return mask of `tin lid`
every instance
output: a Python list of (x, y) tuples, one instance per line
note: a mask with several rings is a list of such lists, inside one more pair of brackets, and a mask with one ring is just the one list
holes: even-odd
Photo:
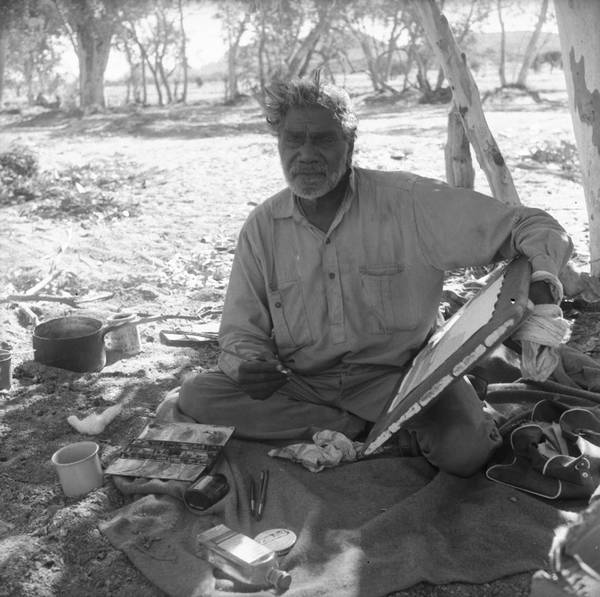
[(292, 530), (281, 528), (271, 529), (262, 532), (257, 535), (254, 540), (272, 550), (279, 556), (285, 555), (291, 550), (297, 539), (296, 535)]

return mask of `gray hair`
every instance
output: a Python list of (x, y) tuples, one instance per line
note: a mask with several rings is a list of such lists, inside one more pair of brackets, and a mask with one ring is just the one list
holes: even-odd
[(340, 124), (347, 141), (353, 143), (356, 137), (358, 119), (353, 107), (350, 97), (344, 89), (326, 83), (322, 84), (318, 70), (312, 79), (304, 78), (297, 78), (287, 81), (275, 81), (266, 90), (266, 100), (264, 106), (266, 120), (273, 133), (278, 134), (287, 113), (291, 107), (320, 106), (328, 110), (334, 119)]

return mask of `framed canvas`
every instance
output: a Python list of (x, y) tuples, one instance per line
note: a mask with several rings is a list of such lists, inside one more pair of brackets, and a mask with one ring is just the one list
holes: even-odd
[(364, 455), (369, 456), (381, 446), (410, 419), (428, 407), (451, 382), (467, 373), (469, 369), (511, 335), (531, 310), (533, 306), (528, 297), (532, 269), (526, 258), (520, 257), (491, 273), (483, 288), (464, 305), (434, 333), (422, 350), (415, 357), (396, 394), (392, 398), (381, 417), (374, 425), (367, 438)]

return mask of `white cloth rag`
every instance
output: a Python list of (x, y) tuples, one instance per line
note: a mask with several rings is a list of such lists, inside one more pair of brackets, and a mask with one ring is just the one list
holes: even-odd
[(279, 448), (272, 449), (268, 452), (268, 456), (288, 459), (301, 464), (312, 472), (319, 472), (326, 468), (334, 467), (343, 462), (350, 462), (356, 460), (363, 444), (359, 442), (354, 442), (340, 432), (329, 430), (322, 430), (315, 433), (312, 437), (314, 443), (298, 443)]
[(521, 371), (526, 378), (538, 381), (545, 381), (553, 372), (560, 361), (558, 347), (569, 339), (570, 333), (570, 323), (563, 318), (561, 308), (554, 304), (539, 304), (534, 306), (533, 310), (512, 336), (513, 339), (520, 342), (522, 347), (521, 362)]

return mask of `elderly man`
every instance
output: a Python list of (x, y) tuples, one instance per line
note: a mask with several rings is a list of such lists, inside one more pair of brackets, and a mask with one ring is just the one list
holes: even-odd
[[(435, 325), (445, 269), (481, 265), (523, 254), (544, 281), (533, 284), (536, 302), (552, 302), (552, 286), (559, 286), (557, 276), (572, 252), (571, 242), (559, 224), (542, 210), (507, 206), (485, 195), (407, 173), (366, 170), (351, 165), (358, 122), (347, 93), (316, 78), (273, 85), (266, 106), (266, 120), (277, 137), (282, 168), (288, 187), (262, 203), (249, 216), (240, 233), (222, 317), (218, 369), (185, 380), (177, 403), (182, 412), (200, 422), (235, 426), (237, 437), (264, 440), (308, 440), (317, 429), (337, 430), (354, 439), (379, 417), (413, 358), (426, 341)], [(480, 469), (501, 440), (494, 423), (484, 412), (479, 398), (465, 377), (449, 387), (428, 411), (413, 420), (405, 436), (432, 464), (447, 472), (467, 476)]]

